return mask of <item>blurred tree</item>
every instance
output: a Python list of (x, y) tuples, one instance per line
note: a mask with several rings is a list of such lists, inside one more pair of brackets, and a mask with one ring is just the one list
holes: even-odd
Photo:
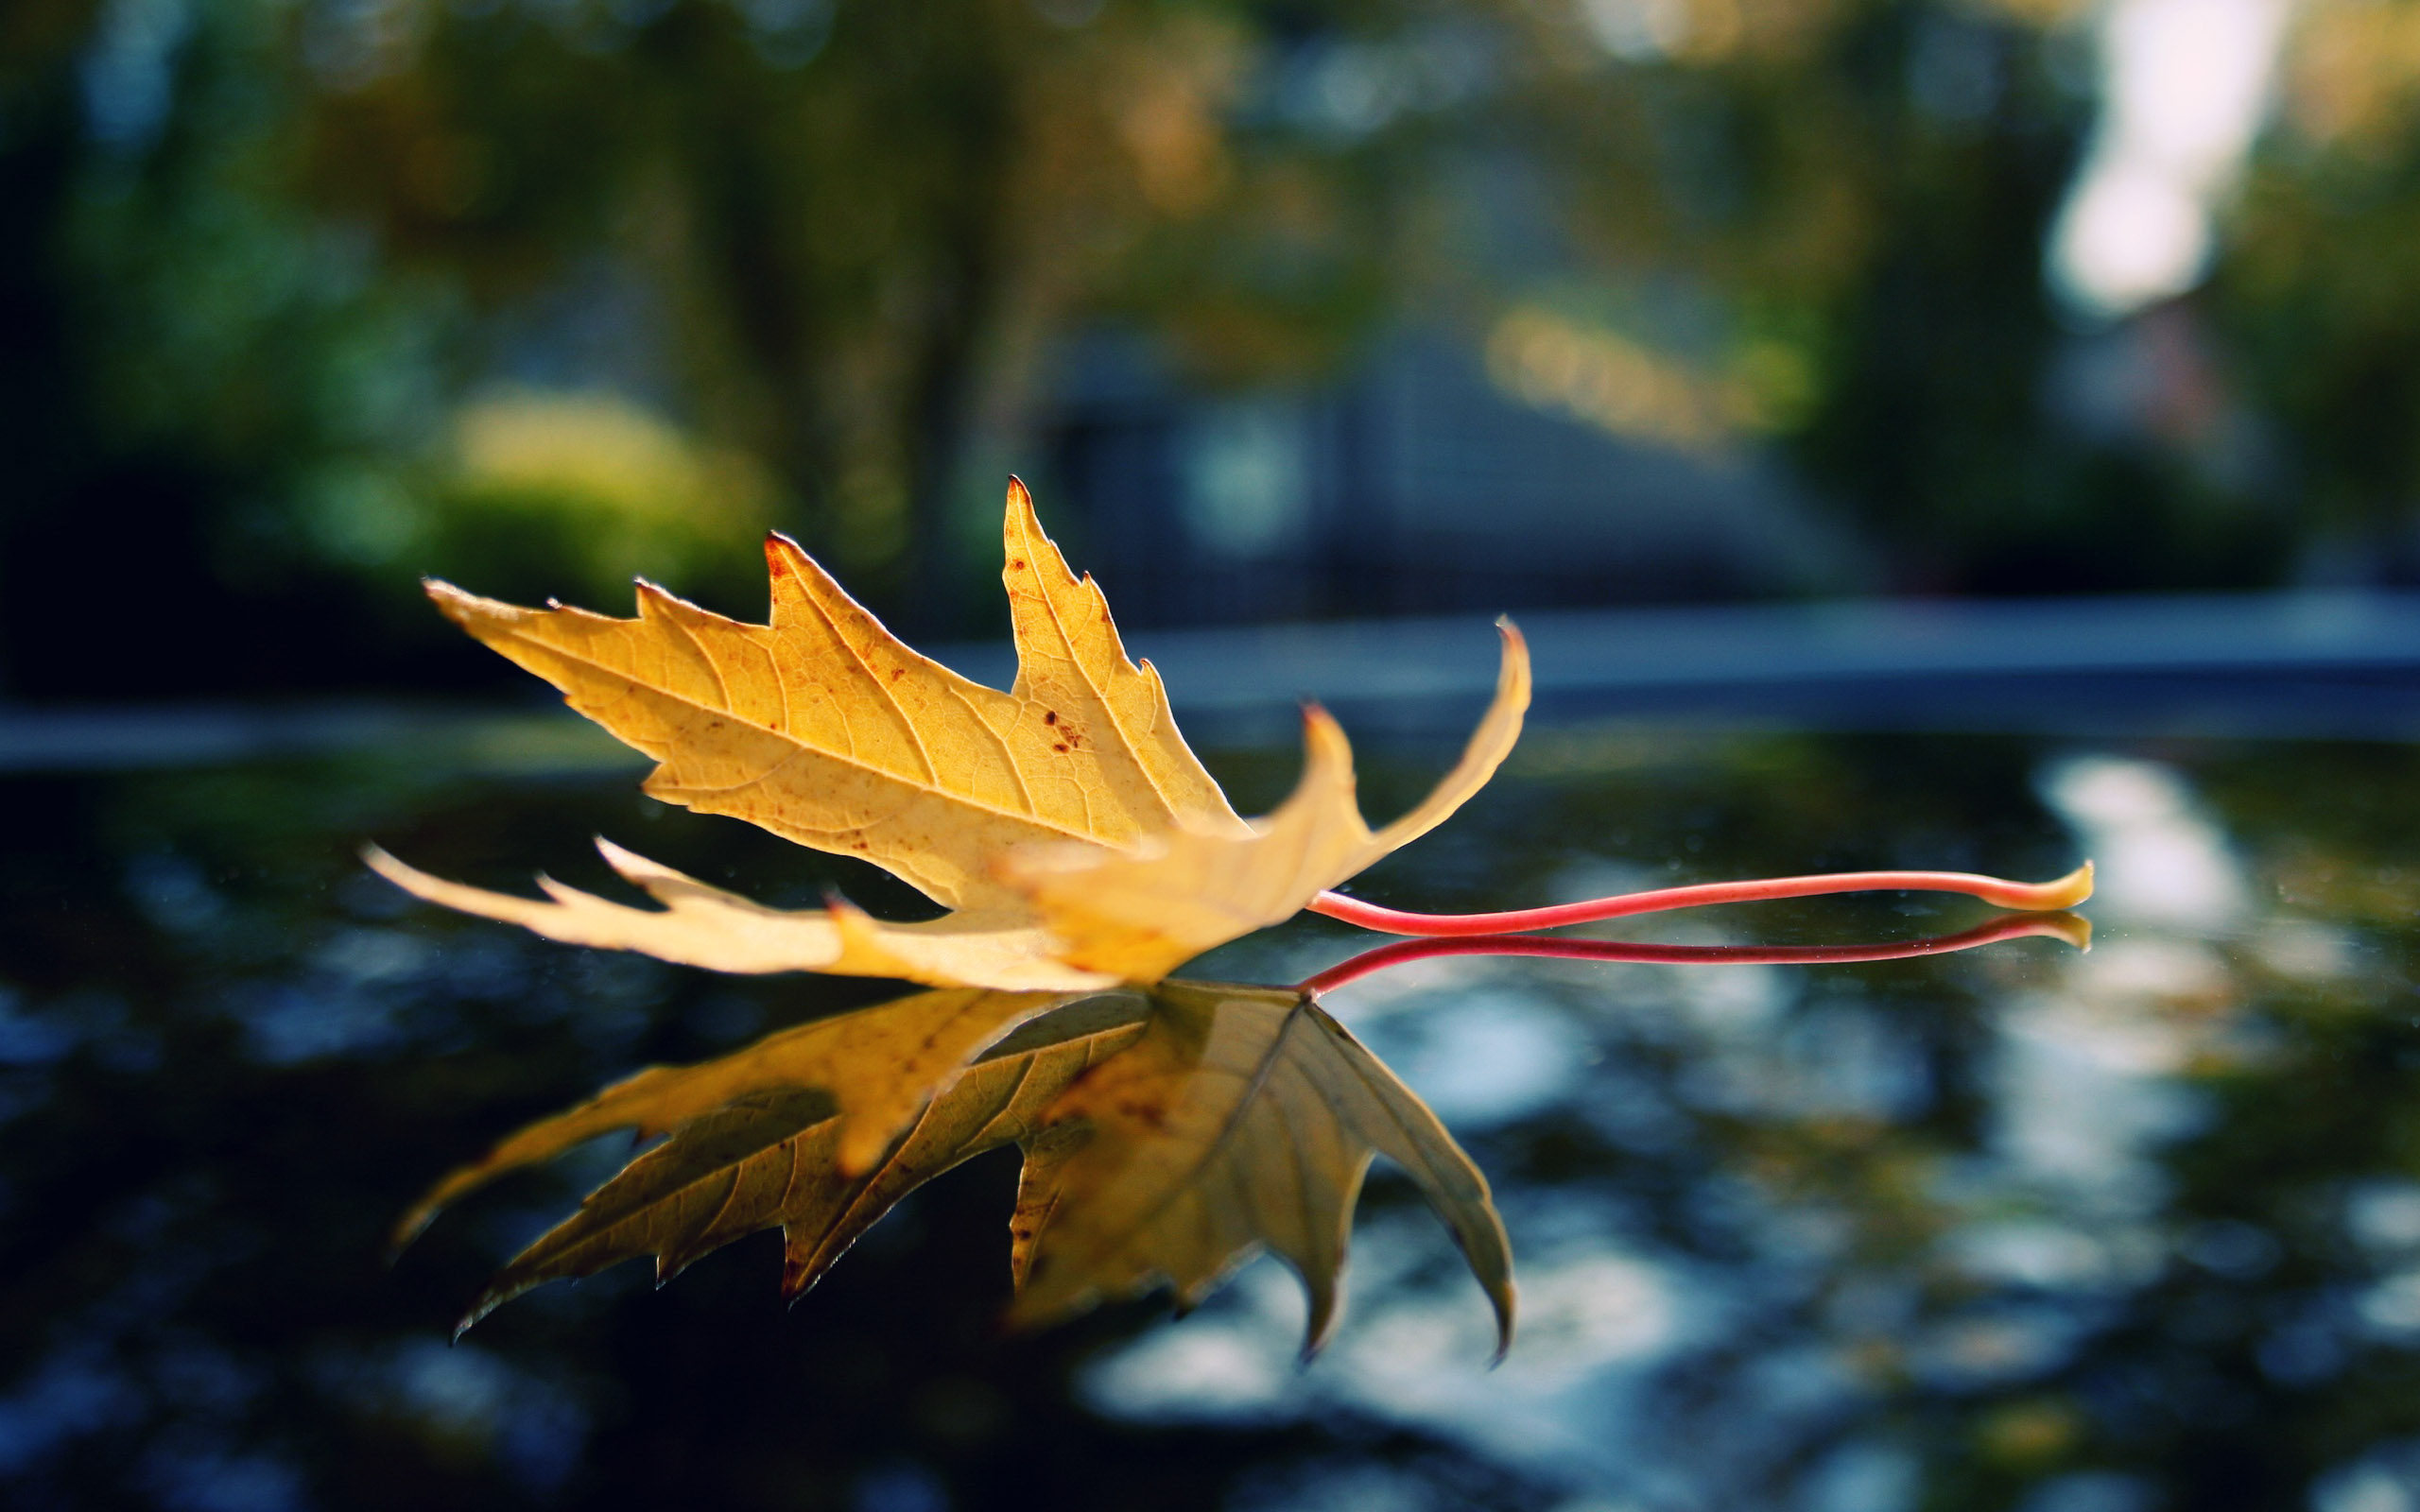
[[(1375, 303), (1366, 214), (1305, 151), (1236, 151), (1229, 126), (1249, 72), (1252, 34), (1236, 7), (850, 7), (810, 1), (634, 6), (266, 5), (238, 0), (119, 0), (66, 17), (20, 49), (8, 152), (32, 213), (17, 286), (62, 311), (82, 432), (35, 431), (73, 480), (19, 501), (10, 559), (65, 558), (136, 489), (179, 497), (215, 576), (267, 599), (320, 564), (460, 571), (497, 590), (607, 592), (611, 577), (665, 563), (663, 527), (688, 524), (724, 566), (705, 586), (753, 599), (745, 551), (726, 551), (779, 511), (880, 596), (896, 595), (911, 541), (945, 568), (952, 492), (970, 471), (994, 494), (1050, 336), (1082, 316), (1144, 318), (1227, 373), (1319, 363)], [(620, 400), (519, 408), (523, 460), (575, 457), (612, 411), (667, 445), (781, 481), (713, 510), (632, 503), (571, 477), (542, 484), (521, 468), (513, 497), (553, 496), (560, 507), (518, 510), (525, 551), (503, 551), (475, 452), (494, 450), (479, 395), (499, 381)], [(603, 533), (647, 552), (574, 541), (630, 507), (652, 510), (657, 529)], [(26, 688), (84, 684), (32, 667), (29, 605), (11, 659)], [(97, 512), (66, 503), (83, 486), (111, 500)]]
[[(1387, 325), (1422, 322), (1467, 337), (1514, 396), (1658, 445), (1775, 449), (1873, 538), (1898, 587), (2009, 591), (2257, 583), (2293, 570), (2302, 493), (2358, 543), (2408, 528), (2420, 277), (2392, 253), (2414, 210), (2408, 6), (2329, 0), (2305, 17), (2287, 127), (2262, 161), (2214, 297), (2098, 337), (2064, 326), (2043, 291), (2040, 249), (2094, 111), (2080, 8), (2052, 0), (985, 0), (949, 8), (809, 0), (23, 0), (0, 25), (0, 297), (20, 335), (0, 365), (18, 484), (0, 509), (0, 685), (22, 695), (308, 685), (475, 674), (407, 598), (413, 571), (457, 574), (493, 593), (614, 600), (634, 570), (746, 612), (759, 600), (748, 538), (768, 523), (794, 530), (914, 634), (985, 629), (974, 584), (1003, 472), (1036, 466), (1033, 428), (1078, 334), (1123, 327), (1197, 386), (1316, 381)], [(135, 612), (66, 641), (52, 628), (91, 601), (104, 561), (122, 602), (186, 609), (175, 630)], [(2145, 412), (2109, 423), (2092, 387), (2129, 363), (2165, 385)], [(301, 646), (278, 630), (302, 606), (351, 627)]]
[(2301, 7), (2285, 78), (2282, 123), (2256, 165), (2237, 227), (2238, 249), (2222, 266), (2213, 303), (2239, 358), (2240, 380), (2290, 438), (2313, 576), (2360, 579), (2384, 574), (2407, 582), (2420, 573), (2420, 284), (2411, 249), (2420, 243), (2420, 7), (2406, 0), (2308, 0)]

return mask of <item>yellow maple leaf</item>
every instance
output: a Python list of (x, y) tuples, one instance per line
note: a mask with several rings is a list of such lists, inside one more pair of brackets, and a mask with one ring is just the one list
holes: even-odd
[(1281, 922), (1322, 893), (1441, 823), (1486, 782), (1516, 739), (1530, 690), (1526, 650), (1517, 631), (1504, 623), (1504, 662), (1494, 703), (1459, 764), (1419, 806), (1374, 835), (1358, 809), (1350, 747), (1337, 722), (1316, 707), (1305, 713), (1305, 770), (1291, 797), (1245, 836), (1180, 830), (1159, 838), (1138, 855), (1103, 857), (1066, 850), (1027, 852), (1006, 858), (1001, 868), (1030, 902), (1049, 934), (1062, 943), (1063, 962), (1133, 982), (1154, 982), (1190, 957), (1251, 931)]
[(1265, 1247), (1292, 1265), (1310, 1295), (1305, 1349), (1322, 1344), (1333, 1325), (1353, 1213), (1372, 1158), (1383, 1153), (1408, 1175), (1449, 1228), (1497, 1315), (1499, 1350), (1510, 1344), (1514, 1310), (1510, 1246), (1483, 1177), (1426, 1105), (1314, 1001), (1288, 989), (1170, 981), (1158, 989), (1138, 1040), (1071, 1085), (1030, 1134), (1012, 1229), (1013, 1322), (1054, 1320), (1099, 1300), (1168, 1285), (1181, 1310), (1196, 1306), (1239, 1264)]
[(718, 1246), (769, 1226), (786, 1229), (785, 1295), (800, 1295), (907, 1192), (977, 1154), (1033, 1139), (1057, 1100), (1086, 1073), (1134, 1042), (1152, 1006), (1140, 993), (1008, 994), (941, 988), (780, 1032), (715, 1060), (689, 1067), (650, 1067), (575, 1108), (529, 1125), (443, 1179), (406, 1217), (396, 1240), (406, 1242), (440, 1209), (507, 1173), (548, 1160), (601, 1133), (632, 1128), (642, 1140), (665, 1136), (506, 1265), (460, 1319), (458, 1333), (504, 1301), (549, 1280), (589, 1275), (628, 1258), (655, 1256), (660, 1282)]
[(525, 1127), (484, 1157), (445, 1176), (399, 1223), (396, 1243), (409, 1242), (438, 1211), (506, 1172), (551, 1159), (598, 1135), (630, 1128), (640, 1141), (656, 1139), (723, 1105), (766, 1091), (816, 1088), (826, 1095), (836, 1130), (835, 1160), (845, 1176), (867, 1170), (938, 1089), (946, 1087), (974, 1057), (1022, 1024), (1087, 994), (952, 988), (930, 990), (872, 1008), (827, 1018), (766, 1036), (740, 1053), (691, 1067), (650, 1066), (613, 1085), (579, 1106)]
[(514, 923), (563, 943), (639, 952), (673, 962), (736, 973), (815, 971), (835, 974), (898, 978), (936, 986), (969, 985), (1011, 990), (1073, 990), (1115, 985), (1115, 976), (1079, 968), (1060, 958), (1064, 947), (1022, 908), (962, 912), (908, 925), (883, 922), (838, 900), (817, 911), (770, 908), (709, 885), (600, 839), (597, 846), (613, 868), (666, 906), (654, 910), (617, 903), (540, 876), (546, 899), (533, 899), (449, 882), (412, 868), (374, 846), (363, 851), (370, 867), (416, 896), (458, 910)]
[(700, 1065), (649, 1067), (571, 1108), (528, 1125), (441, 1180), (404, 1220), (396, 1239), (409, 1241), (435, 1212), (492, 1181), (616, 1129), (664, 1143), (643, 1152), (504, 1266), (466, 1312), (461, 1329), (530, 1287), (652, 1255), (660, 1282), (720, 1246), (769, 1227), (785, 1230), (784, 1294), (801, 1295), (908, 1192), (974, 1156), (1014, 1143), (1025, 1157), (1011, 1234), (1016, 1322), (1057, 1318), (1098, 1299), (1170, 1286), (1181, 1308), (1194, 1306), (1251, 1255), (1268, 1249), (1294, 1267), (1310, 1295), (1306, 1349), (1322, 1343), (1334, 1321), (1353, 1213), (1374, 1156), (1400, 1164), (1449, 1227), (1496, 1314), (1500, 1343), (1509, 1340), (1514, 1304), (1510, 1248), (1484, 1177), (1425, 1105), (1313, 1001), (1288, 989), (1169, 981), (1150, 991), (1045, 993), (937, 989), (788, 1029)]
[[(1672, 907), (1885, 887), (1964, 891), (2011, 908), (2059, 909), (2090, 892), (2091, 869), (2032, 886), (1962, 873), (1870, 872), (1707, 884), (1487, 915), (1417, 917), (1328, 890), (1442, 822), (1488, 782), (1516, 741), (1531, 690), (1526, 646), (1508, 622), (1496, 695), (1460, 761), (1424, 802), (1374, 833), (1358, 809), (1350, 747), (1334, 719), (1307, 709), (1304, 772), (1294, 792), (1264, 820), (1240, 820), (1178, 733), (1157, 672), (1128, 658), (1098, 587), (1072, 573), (1012, 480), (1003, 540), (1019, 674), (1005, 694), (958, 677), (893, 638), (792, 542), (769, 538), (769, 622), (752, 626), (708, 612), (642, 582), (637, 618), (512, 607), (431, 583), (438, 605), (482, 641), (559, 686), (572, 705), (655, 760), (648, 793), (889, 868), (946, 910), (923, 922), (881, 921), (840, 901), (808, 911), (764, 907), (598, 840), (608, 863), (658, 906), (621, 904), (546, 880), (538, 899), (448, 883), (370, 849), (372, 868), (420, 897), (562, 940), (730, 971), (815, 971), (916, 980), (937, 989), (784, 1031), (696, 1067), (652, 1067), (514, 1135), (446, 1177), (405, 1218), (401, 1240), (472, 1189), (615, 1128), (661, 1139), (504, 1267), (462, 1324), (533, 1285), (650, 1255), (662, 1279), (748, 1232), (785, 1230), (785, 1292), (797, 1296), (906, 1193), (968, 1158), (1015, 1144), (1025, 1160), (1012, 1229), (1013, 1319), (1035, 1322), (1166, 1284), (1188, 1307), (1262, 1249), (1291, 1263), (1310, 1294), (1309, 1348), (1331, 1328), (1359, 1187), (1377, 1155), (1401, 1165), (1452, 1231), (1509, 1341), (1513, 1309), (1511, 1253), (1484, 1178), (1427, 1108), (1319, 1005), (1319, 991), (1374, 968), (1366, 956), (1288, 989), (1167, 981), (1186, 959), (1308, 907), (1363, 927), (1444, 938), (1547, 928)], [(1488, 949), (1581, 954), (1602, 942), (1495, 940)]]
[(730, 971), (815, 971), (1015, 990), (1076, 990), (1127, 981), (1149, 984), (1204, 950), (1289, 917), (1324, 891), (1441, 822), (1488, 781), (1517, 737), (1530, 689), (1526, 646), (1507, 624), (1497, 696), (1454, 771), (1411, 814), (1373, 834), (1356, 804), (1349, 747), (1324, 713), (1308, 712), (1306, 769), (1295, 795), (1259, 825), (1240, 820), (1179, 734), (1156, 670), (1128, 659), (1098, 587), (1074, 574), (1038, 524), (1028, 490), (1012, 479), (1005, 516), (1005, 574), (1020, 672), (1006, 694), (973, 682), (909, 650), (786, 538), (768, 539), (772, 602), (768, 625), (734, 622), (642, 582), (634, 620), (564, 608), (525, 610), (432, 582), (431, 598), (475, 636), (562, 689), (570, 704), (659, 763), (646, 790), (664, 800), (748, 819), (798, 843), (878, 864), (952, 911), (908, 925), (879, 921), (841, 902), (806, 912), (767, 908), (607, 845), (607, 860), (666, 906), (631, 908), (543, 879), (543, 901), (444, 882), (372, 849), (370, 865), (417, 896), (565, 940)]

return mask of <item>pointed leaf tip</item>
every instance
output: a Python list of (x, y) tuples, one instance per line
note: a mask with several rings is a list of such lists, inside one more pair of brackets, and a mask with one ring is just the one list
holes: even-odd
[(486, 601), (445, 579), (435, 577), (423, 577), (424, 593), (446, 617), (466, 629), (472, 628), (472, 617)]
[(1350, 742), (1338, 720), (1318, 701), (1305, 701), (1302, 707), (1306, 763), (1319, 759), (1339, 760), (1350, 765), (1352, 759)]
[(456, 1322), (449, 1335), (449, 1345), (458, 1344), (462, 1337), (494, 1310), (500, 1299), (493, 1297), (492, 1294), (485, 1294)]
[(1029, 490), (1019, 477), (1011, 473), (1005, 493), (1007, 529), (1011, 534), (1020, 530), (1046, 541), (1050, 539), (1040, 521), (1038, 507)]

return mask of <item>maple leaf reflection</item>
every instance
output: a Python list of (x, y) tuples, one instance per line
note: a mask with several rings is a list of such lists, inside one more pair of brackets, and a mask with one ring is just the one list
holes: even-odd
[(1289, 988), (1175, 981), (1092, 993), (935, 989), (782, 1031), (698, 1066), (649, 1068), (511, 1136), (440, 1182), (402, 1223), (396, 1241), (406, 1243), (441, 1208), (499, 1177), (619, 1128), (661, 1137), (508, 1263), (471, 1305), (457, 1332), (528, 1288), (651, 1256), (660, 1284), (709, 1252), (763, 1228), (785, 1232), (784, 1294), (799, 1297), (906, 1194), (959, 1163), (1009, 1143), (1025, 1160), (1011, 1226), (1012, 1322), (1046, 1322), (1099, 1301), (1167, 1288), (1181, 1310), (1195, 1306), (1253, 1255), (1272, 1251), (1296, 1270), (1311, 1297), (1306, 1350), (1331, 1329), (1360, 1182), (1378, 1154), (1402, 1168), (1449, 1228), (1497, 1316), (1500, 1351), (1511, 1340), (1514, 1310), (1510, 1246), (1484, 1177), (1429, 1108), (1321, 1005), (1321, 995), (1378, 971), (1432, 955), (1495, 954), (1672, 963), (1814, 963), (1902, 958), (2040, 935), (2083, 948), (2089, 927), (2072, 915), (2031, 915), (1914, 942), (1824, 947), (1675, 946), (1526, 936), (1409, 940), (1375, 949)]

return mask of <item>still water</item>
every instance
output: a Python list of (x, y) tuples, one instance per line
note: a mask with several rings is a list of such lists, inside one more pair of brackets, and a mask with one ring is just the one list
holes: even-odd
[[(1360, 896), (1436, 911), (1524, 905), (1681, 881), (1885, 866), (2052, 877), (2090, 854), (2102, 868), (2089, 953), (2035, 938), (1930, 959), (1808, 968), (1465, 958), (1423, 961), (1340, 988), (1326, 1005), (1431, 1105), (1490, 1177), (1516, 1254), (1521, 1337), (1496, 1368), (1488, 1304), (1410, 1185), (1380, 1170), (1363, 1202), (1337, 1338), (1305, 1367), (1301, 1287), (1264, 1259), (1189, 1318), (1130, 1303), (1032, 1335), (1001, 1332), (1014, 1154), (990, 1155), (911, 1195), (792, 1310), (779, 1302), (780, 1241), (759, 1233), (653, 1291), (642, 1263), (531, 1292), (449, 1346), (448, 1326), (496, 1266), (630, 1155), (612, 1139), (467, 1200), (390, 1265), (386, 1230), (427, 1183), (507, 1132), (647, 1063), (703, 1059), (774, 1029), (885, 997), (878, 983), (726, 977), (567, 948), (415, 903), (360, 868), (365, 839), (445, 876), (523, 887), (532, 868), (613, 894), (591, 833), (772, 902), (805, 905), (835, 883), (876, 909), (913, 906), (894, 883), (638, 796), (632, 765), (551, 720), (303, 760), (9, 779), (0, 946), (0, 1491), (12, 1506), (193, 1508), (683, 1506), (942, 1512), (951, 1508), (1903, 1512), (2420, 1509), (2420, 1079), (2412, 965), (2420, 895), (2420, 749), (2394, 743), (1752, 732), (1549, 723), (1455, 821), (1359, 880)], [(1809, 899), (1630, 922), (1621, 938), (1797, 944), (1914, 938), (1990, 917), (1970, 899)], [(1288, 984), (1354, 954), (1369, 937), (1308, 918), (1216, 953), (1188, 975)], [(1363, 734), (1364, 806), (1388, 817), (1451, 760), (1444, 743)], [(1283, 743), (1206, 753), (1247, 812), (1283, 793), (1295, 757)]]

